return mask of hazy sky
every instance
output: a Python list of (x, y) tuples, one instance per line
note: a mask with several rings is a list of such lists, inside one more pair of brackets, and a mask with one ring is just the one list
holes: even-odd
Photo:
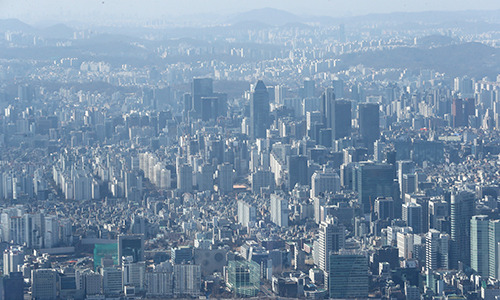
[(392, 0), (297, 0), (252, 0), (248, 1), (242, 0), (0, 0), (0, 18), (18, 18), (26, 22), (31, 23), (43, 20), (59, 20), (63, 21), (74, 20), (88, 20), (95, 19), (100, 20), (104, 18), (115, 19), (131, 18), (144, 20), (170, 16), (191, 15), (205, 13), (228, 14), (245, 11), (257, 8), (270, 7), (286, 10), (301, 15), (318, 15), (343, 16), (390, 12), (442, 10), (442, 11), (475, 9), (479, 10), (500, 9), (500, 0), (494, 0)]

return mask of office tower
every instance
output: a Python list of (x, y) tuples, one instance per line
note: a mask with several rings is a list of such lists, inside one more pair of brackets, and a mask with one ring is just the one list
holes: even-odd
[(498, 279), (500, 277), (499, 270), (499, 258), (500, 252), (498, 246), (499, 241), (500, 243), (500, 220), (490, 220), (489, 223), (489, 230), (488, 228), (489, 234), (489, 239), (488, 243), (489, 251), (488, 249), (489, 257), (488, 261), (489, 263), (489, 269), (488, 276)]
[(374, 211), (376, 216), (378, 220), (392, 220), (394, 217), (394, 201), (392, 197), (377, 197), (375, 201), (375, 206)]
[(360, 103), (359, 106), (359, 124), (360, 136), (367, 146), (370, 145), (372, 148), (374, 142), (379, 139), (380, 135), (379, 107), (379, 103)]
[(226, 163), (218, 165), (217, 169), (218, 189), (219, 193), (222, 194), (227, 194), (232, 192), (233, 190), (233, 168), (232, 164)]
[(83, 272), (82, 277), (83, 289), (85, 293), (87, 296), (100, 294), (101, 293), (102, 285), (102, 275), (93, 271), (92, 271), (87, 270)]
[(472, 217), (470, 221), (470, 235), (471, 239), (470, 244), (471, 268), (479, 274), (483, 276), (488, 276), (489, 268), (489, 254), (488, 256), (489, 246), (488, 244), (489, 240), (489, 231), (488, 229), (489, 225), (488, 216), (482, 215), (477, 215)]
[(368, 213), (372, 211), (374, 202), (377, 197), (394, 197), (394, 171), (392, 165), (369, 162), (360, 162), (355, 171), (356, 173), (356, 179), (355, 188), (359, 195), (359, 201), (364, 213)]
[(46, 248), (51, 248), (56, 246), (59, 242), (59, 230), (60, 228), (59, 224), (58, 217), (54, 215), (50, 215), (52, 216), (45, 216), (44, 221), (45, 221), (44, 230), (45, 230), (44, 235), (44, 244)]
[(180, 193), (188, 193), (192, 192), (193, 188), (193, 179), (192, 168), (190, 165), (186, 164), (180, 164), (177, 168), (177, 188)]
[(463, 107), (463, 103), (462, 99), (460, 99), (454, 98), (452, 104), (452, 112), (451, 110), (452, 118), (452, 124), (450, 124), (454, 127), (460, 127), (465, 125), (465, 121)]
[(474, 193), (467, 191), (462, 191), (451, 194), (451, 247), (450, 268), (457, 268), (459, 261), (466, 265), (470, 265), (470, 243), (471, 239), (470, 230), (470, 221), (474, 215), (475, 205), (475, 197)]
[(18, 267), (23, 265), (24, 261), (24, 252), (22, 248), (23, 247), (19, 247), (13, 246), (4, 251), (3, 258), (3, 273), (4, 275), (8, 275), (13, 272), (19, 272)]
[(192, 102), (191, 106), (196, 118), (201, 118), (202, 110), (202, 98), (207, 97), (212, 97), (213, 93), (213, 83), (212, 79), (208, 78), (194, 78), (192, 84), (191, 90)]
[(39, 213), (35, 214), (24, 214), (26, 232), (25, 234), (26, 242), (26, 246), (29, 248), (38, 249), (43, 247), (44, 237), (43, 239), (43, 234), (45, 231), (45, 222), (43, 213)]
[(197, 182), (199, 191), (213, 191), (214, 187), (214, 167), (210, 164), (204, 164), (200, 167), (200, 171)]
[(297, 183), (301, 185), (308, 185), (309, 180), (308, 179), (308, 171), (307, 160), (308, 160), (307, 156), (299, 155), (292, 155), (287, 157), (288, 180), (287, 185), (290, 191), (294, 188)]
[(122, 263), (122, 286), (124, 290), (126, 286), (133, 286), (137, 290), (143, 290), (145, 287), (145, 269), (146, 269), (144, 261), (139, 261), (135, 262), (133, 257), (129, 256), (124, 256)]
[(232, 260), (228, 262), (227, 273), (227, 284), (231, 290), (236, 296), (241, 297), (252, 297), (256, 296), (260, 289), (261, 266), (254, 261), (238, 260)]
[(274, 189), (275, 184), (274, 175), (271, 171), (267, 170), (259, 169), (257, 170), (251, 174), (251, 185), (252, 193), (256, 194), (260, 194), (262, 188), (267, 188), (272, 192)]
[(171, 260), (173, 264), (186, 264), (192, 261), (193, 259), (193, 249), (189, 246), (179, 246), (181, 247), (176, 247), (171, 249)]
[(250, 120), (251, 124), (250, 129), (250, 135), (253, 140), (260, 138), (266, 138), (266, 131), (270, 124), (270, 116), (269, 95), (267, 91), (266, 87), (263, 81), (259, 80), (256, 85), (251, 95), (250, 102)]
[(366, 256), (362, 254), (350, 253), (341, 253), (337, 254), (330, 254), (328, 283), (328, 289), (330, 298), (367, 298), (368, 296), (369, 279), (368, 260)]
[(283, 196), (275, 194), (271, 194), (270, 203), (271, 201), (271, 221), (275, 224), (280, 227), (288, 227), (288, 212), (289, 214), (288, 205), (288, 201)]
[(318, 171), (313, 174), (311, 178), (311, 197), (316, 197), (321, 194), (330, 193), (337, 193), (340, 189), (340, 178), (338, 174), (332, 169), (326, 169), (320, 172)]
[(332, 80), (333, 93), (334, 91), (335, 97), (336, 99), (340, 99), (344, 98), (344, 83), (342, 79), (337, 79), (339, 78)]
[(119, 269), (115, 267), (105, 267), (100, 269), (101, 273), (103, 282), (103, 293), (106, 295), (119, 294), (122, 290), (122, 271)]
[(413, 253), (415, 242), (414, 235), (412, 231), (411, 227), (406, 227), (400, 231), (399, 230), (396, 234), (396, 243), (398, 250), (398, 255), (405, 260), (411, 259), (415, 257), (413, 257)]
[(200, 295), (201, 287), (201, 269), (199, 265), (189, 265), (179, 264), (174, 266), (174, 295), (178, 297), (181, 296), (187, 296), (196, 297)]
[(51, 269), (42, 269), (31, 270), (31, 283), (32, 299), (57, 299), (58, 295), (58, 274), (55, 270)]
[(238, 200), (238, 223), (245, 227), (249, 227), (249, 224), (252, 224), (256, 222), (256, 211), (255, 207), (248, 203), (242, 200)]
[(402, 205), (402, 216), (407, 225), (408, 226), (412, 228), (414, 233), (417, 234), (422, 233), (422, 206), (416, 203), (409, 202)]
[(8, 276), (4, 276), (2, 280), (3, 282), (3, 299), (16, 300), (23, 300), (24, 298), (23, 291), (24, 293), (24, 280), (22, 272), (11, 272)]
[(450, 240), (449, 235), (443, 234), (437, 230), (431, 228), (426, 235), (426, 267), (428, 270), (449, 269), (449, 252)]
[(416, 192), (417, 190), (417, 178), (416, 174), (404, 174), (403, 176), (401, 193), (402, 197), (407, 194), (411, 194)]
[(413, 174), (415, 171), (415, 163), (412, 161), (407, 160), (409, 161), (397, 161), (397, 175), (399, 186), (399, 190), (402, 196), (402, 198), (404, 198), (404, 194), (402, 193), (404, 189), (403, 184), (404, 186), (404, 175), (407, 174)]
[(307, 79), (305, 80), (304, 81), (304, 89), (303, 98), (310, 98), (314, 97), (315, 93), (315, 81), (311, 79)]
[(153, 266), (153, 270), (146, 273), (146, 278), (147, 288), (146, 295), (150, 297), (163, 298), (173, 298), (173, 268), (171, 263), (167, 262), (162, 262), (161, 264)]
[(449, 216), (450, 204), (441, 198), (436, 199), (431, 199), (429, 202), (429, 227), (436, 229), (442, 232), (450, 233), (449, 226), (444, 228), (442, 227), (444, 221), (449, 225)]
[(327, 103), (327, 116), (326, 114), (327, 122), (327, 127), (332, 129), (332, 135), (334, 140), (343, 139), (341, 138), (349, 137), (351, 133), (351, 101), (347, 100), (337, 100), (334, 98)]
[(120, 234), (118, 237), (118, 254), (119, 264), (121, 267), (122, 263), (123, 257), (132, 257), (132, 262), (138, 262), (144, 260), (144, 235), (124, 235)]
[(324, 271), (327, 277), (329, 263), (330, 253), (339, 251), (340, 249), (344, 248), (345, 242), (345, 229), (344, 225), (338, 223), (338, 220), (328, 217), (325, 221), (321, 222), (319, 228), (319, 241), (318, 245), (319, 247), (318, 251), (319, 257), (319, 268)]

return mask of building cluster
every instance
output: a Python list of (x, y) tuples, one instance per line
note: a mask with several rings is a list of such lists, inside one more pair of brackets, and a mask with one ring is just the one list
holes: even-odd
[[(294, 30), (280, 29), (247, 30), (226, 47), (199, 46), (194, 48), (181, 42), (154, 50), (164, 61), (136, 67), (116, 61), (70, 58), (47, 61), (1, 60), (0, 67), (0, 247), (3, 252), (0, 299), (133, 299), (275, 297), (323, 299), (500, 299), (500, 170), (500, 77), (475, 79), (466, 75), (454, 76), (426, 69), (373, 69), (359, 65), (342, 68), (338, 55), (420, 45), (414, 38), (360, 39), (340, 26), (335, 41), (320, 38), (333, 34), (331, 29)], [(9, 47), (28, 47), (24, 34), (7, 33)], [(42, 45), (49, 46), (53, 42), (38, 40)]]

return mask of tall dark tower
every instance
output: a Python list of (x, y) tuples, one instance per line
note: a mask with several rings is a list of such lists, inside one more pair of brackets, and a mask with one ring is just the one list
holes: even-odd
[(327, 122), (328, 128), (332, 128), (332, 135), (334, 140), (340, 139), (345, 137), (349, 137), (351, 132), (351, 101), (347, 100), (336, 100), (330, 98), (327, 104)]
[(379, 110), (379, 103), (360, 103), (359, 106), (359, 124), (361, 139), (368, 145), (373, 145), (374, 142), (379, 139), (380, 135)]
[(256, 85), (251, 95), (250, 104), (250, 108), (251, 128), (250, 133), (252, 139), (262, 138), (266, 138), (266, 130), (269, 125), (270, 114), (269, 99), (269, 95), (266, 87), (263, 81), (259, 80)]
[(470, 267), (470, 243), (471, 239), (470, 234), (471, 233), (470, 226), (470, 221), (474, 215), (475, 205), (475, 197), (474, 193), (466, 191), (462, 191), (451, 195), (451, 239), (450, 268), (457, 268), (459, 261)]
[(192, 84), (192, 92), (191, 90), (192, 98), (192, 105), (191, 107), (194, 113), (197, 118), (201, 118), (202, 108), (202, 98), (207, 97), (213, 97), (213, 80), (210, 78), (194, 78)]
[(356, 181), (354, 184), (359, 196), (359, 201), (364, 213), (368, 213), (372, 211), (376, 200), (379, 197), (393, 197), (395, 193), (394, 174), (394, 167), (389, 164), (382, 164), (370, 162), (362, 162), (357, 166), (355, 175)]

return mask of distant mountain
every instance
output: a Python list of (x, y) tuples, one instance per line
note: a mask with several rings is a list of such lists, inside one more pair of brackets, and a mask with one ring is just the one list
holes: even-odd
[(49, 27), (43, 28), (38, 31), (40, 35), (46, 38), (63, 39), (71, 39), (73, 36), (74, 30), (71, 28), (63, 24), (57, 24)]
[(34, 28), (27, 24), (17, 19), (0, 19), (0, 32), (5, 32), (9, 31), (16, 32), (14, 31), (26, 32), (26, 33), (35, 31), (34, 30)]
[(500, 69), (500, 49), (491, 47), (480, 43), (466, 43), (462, 44), (455, 44), (431, 48), (403, 47), (390, 50), (383, 50), (359, 53), (347, 54), (341, 56), (341, 65), (345, 67), (360, 64), (367, 67), (380, 68), (407, 68), (411, 70), (430, 69), (441, 72), (453, 77), (467, 75), (478, 78), (486, 76), (493, 78), (497, 76)]
[(302, 18), (296, 15), (286, 11), (272, 8), (263, 8), (261, 9), (257, 9), (241, 13), (231, 17), (227, 21), (228, 23), (233, 24), (240, 22), (258, 22), (276, 26), (280, 26), (284, 25), (288, 23), (292, 23), (301, 22)]

